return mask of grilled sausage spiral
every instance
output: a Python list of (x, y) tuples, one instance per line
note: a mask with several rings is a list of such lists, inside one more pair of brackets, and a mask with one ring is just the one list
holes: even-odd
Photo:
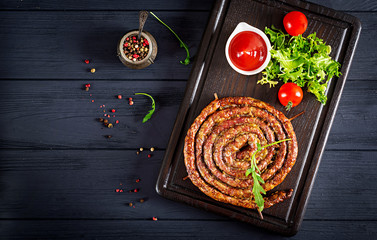
[[(188, 130), (185, 140), (184, 153), (184, 159), (189, 178), (202, 192), (215, 200), (251, 209), (257, 208), (251, 189), (254, 184), (250, 174), (247, 178), (244, 173), (250, 166), (250, 155), (257, 150), (257, 142), (262, 146), (281, 140), (290, 138), (290, 141), (280, 143), (266, 148), (256, 154), (256, 160), (258, 167), (261, 171), (261, 176), (265, 182), (262, 186), (266, 192), (271, 190), (282, 182), (292, 168), (296, 160), (298, 149), (296, 137), (290, 120), (282, 113), (271, 106), (259, 100), (248, 97), (227, 97), (229, 98), (216, 99), (204, 108)], [(293, 189), (282, 191), (277, 191), (264, 197), (264, 207), (268, 208), (291, 197)]]

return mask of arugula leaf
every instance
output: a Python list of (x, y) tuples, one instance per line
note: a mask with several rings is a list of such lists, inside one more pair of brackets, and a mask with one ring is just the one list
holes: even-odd
[(190, 55), (189, 50), (187, 46), (179, 37), (172, 29), (159, 18), (152, 12), (150, 12), (151, 15), (155, 17), (158, 21), (171, 31), (178, 40), (180, 42), (180, 46), (181, 48), (185, 48), (186, 52), (187, 55), (185, 60), (184, 61), (180, 61), (180, 63), (184, 65), (188, 65), (190, 62)]
[(245, 176), (248, 176), (253, 172), (251, 168), (249, 169), (247, 169), (246, 173), (245, 171)]
[(155, 111), (155, 101), (152, 96), (146, 93), (135, 93), (135, 95), (144, 95), (149, 97), (152, 101), (152, 108), (145, 117), (144, 117), (142, 122), (144, 123), (148, 121), (152, 116)]
[[(252, 174), (253, 182), (252, 192), (254, 197), (255, 203), (257, 204), (258, 208), (259, 211), (262, 212), (264, 208), (264, 200), (262, 194), (266, 194), (265, 190), (263, 188), (260, 184), (264, 184), (265, 182), (260, 175), (261, 173), (256, 163), (256, 154), (262, 150), (266, 148), (280, 143), (285, 141), (289, 141), (292, 139), (284, 139), (262, 146), (258, 143), (256, 143), (257, 147), (257, 150), (252, 154), (250, 159), (251, 163), (251, 167), (245, 171), (245, 176), (250, 176), (248, 175)], [(257, 169), (259, 173), (256, 172)]]
[(323, 42), (323, 39), (318, 38), (314, 32), (305, 38), (301, 35), (292, 37), (273, 26), (270, 28), (266, 27), (264, 32), (268, 35), (272, 45), (271, 54), (271, 60), (265, 69), (262, 73), (262, 78), (258, 80), (258, 84), (269, 84), (271, 88), (276, 85), (279, 80), (285, 83), (291, 81), (301, 87), (307, 86), (309, 92), (313, 93), (322, 104), (325, 104), (327, 100), (326, 91), (329, 80), (335, 76), (340, 77), (340, 64), (329, 56), (332, 47)]

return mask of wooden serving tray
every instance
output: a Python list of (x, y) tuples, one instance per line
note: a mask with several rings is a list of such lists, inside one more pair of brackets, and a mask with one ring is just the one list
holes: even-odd
[[(286, 235), (294, 235), (298, 230), (303, 218), (305, 209), (315, 178), (340, 98), (347, 76), (361, 30), (361, 25), (358, 18), (311, 3), (294, 0), (221, 0), (216, 3), (200, 46), (198, 55), (187, 84), (185, 95), (172, 132), (160, 172), (156, 188), (158, 193), (167, 198), (182, 202), (243, 221)], [(264, 220), (260, 219), (256, 211), (215, 201), (204, 194), (188, 180), (182, 180), (187, 174), (183, 158), (184, 139), (187, 131), (195, 118), (214, 98), (214, 92), (220, 97), (233, 96), (249, 96), (266, 102), (283, 112), (290, 118), (305, 110), (305, 114), (291, 121), (298, 140), (299, 151), (296, 164), (286, 178), (275, 190), (294, 188), (294, 193), (290, 199), (263, 211)], [(331, 79), (328, 90), (328, 100), (325, 106), (321, 105), (315, 98), (313, 94), (307, 93), (304, 88), (304, 98), (301, 104), (287, 113), (277, 99), (277, 93), (280, 85), (270, 89), (268, 85), (257, 85), (257, 80), (261, 78), (261, 74), (250, 76), (241, 75), (233, 70), (226, 61), (225, 54), (225, 44), (228, 38), (238, 23), (243, 21), (262, 30), (267, 26), (273, 25), (283, 30), (282, 20), (285, 14), (294, 10), (302, 11), (307, 17), (309, 24), (304, 36), (314, 32), (328, 44), (332, 47), (331, 56), (341, 63), (341, 77)]]

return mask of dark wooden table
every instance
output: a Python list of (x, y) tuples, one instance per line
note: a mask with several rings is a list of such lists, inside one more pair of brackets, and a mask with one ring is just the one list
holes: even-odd
[[(116, 44), (125, 32), (138, 27), (138, 11), (144, 9), (152, 10), (174, 29), (188, 45), (192, 54), (196, 53), (213, 4), (213, 0), (117, 1), (2, 0), (0, 4), (0, 107), (1, 111), (0, 124), (0, 239), (53, 239), (57, 238), (74, 239), (177, 239), (181, 238), (204, 239), (279, 239), (284, 237), (245, 224), (157, 196), (155, 185), (160, 166), (192, 66), (183, 66), (178, 62), (186, 56), (171, 33), (150, 16), (145, 28), (155, 36), (160, 48), (155, 64), (143, 70), (131, 70), (122, 65), (116, 55)], [(300, 231), (293, 239), (377, 239), (377, 162), (377, 59), (377, 2), (370, 0), (357, 1), (339, 0), (313, 0), (313, 2), (352, 14), (361, 20), (363, 29), (352, 65)], [(150, 107), (150, 100), (142, 96), (132, 96), (136, 92), (146, 92), (156, 97), (157, 111), (151, 120), (142, 125), (141, 120)], [(111, 121), (120, 120), (111, 130), (96, 120), (114, 108)], [(82, 88), (87, 82), (92, 85), (87, 93)], [(127, 97), (133, 97), (135, 105), (129, 106)], [(145, 149), (140, 155), (135, 154), (141, 146)], [(90, 67), (97, 69), (94, 74), (89, 72)], [(115, 97), (122, 93), (122, 101)], [(149, 151), (150, 146), (156, 148), (154, 152)], [(89, 58), (89, 65), (83, 62)], [(140, 191), (130, 193), (134, 188)]]

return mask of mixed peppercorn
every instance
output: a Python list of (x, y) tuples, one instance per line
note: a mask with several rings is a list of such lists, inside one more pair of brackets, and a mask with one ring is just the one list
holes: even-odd
[[(102, 123), (105, 127), (109, 128), (113, 128), (117, 124), (119, 124), (119, 119), (112, 123), (110, 121), (111, 117), (115, 117), (114, 113), (118, 112), (118, 109), (114, 108), (107, 110), (105, 105), (100, 105), (99, 107), (103, 113), (103, 117), (99, 118), (98, 117), (98, 121)], [(142, 47), (143, 45), (142, 51), (139, 47), (136, 51), (144, 52), (139, 56), (138, 55), (136, 61), (142, 60), (148, 53), (148, 47), (149, 43), (146, 39), (142, 38), (140, 42)], [(114, 189), (116, 193), (125, 193), (127, 192), (133, 194), (140, 194), (140, 188), (134, 188), (127, 190), (122, 187)], [(125, 203), (130, 207), (133, 208), (139, 203), (142, 204), (149, 198), (139, 198), (132, 202)], [(92, 87), (90, 83), (87, 83), (83, 85), (82, 89), (88, 92)], [(151, 153), (155, 151), (154, 147), (149, 148), (150, 154), (147, 154), (147, 157), (149, 158), (153, 157)], [(130, 96), (127, 100), (129, 105), (133, 105), (134, 104), (133, 100)], [(120, 100), (124, 97), (120, 94), (116, 95), (115, 94), (115, 98)], [(143, 151), (148, 149), (139, 148), (137, 152), (138, 155)], [(141, 182), (140, 177), (134, 180), (137, 184)], [(109, 139), (113, 137), (112, 135), (104, 135), (105, 138)], [(91, 74), (96, 72), (95, 68), (91, 68), (90, 70)], [(90, 60), (86, 59), (83, 61), (87, 64), (90, 64)], [(152, 221), (158, 221), (157, 217), (152, 217)], [(89, 96), (92, 97), (92, 95), (90, 92)], [(93, 98), (90, 102), (94, 102)], [(120, 183), (120, 187), (124, 184)], [(138, 43), (136, 39), (136, 43)]]
[(136, 36), (129, 36), (131, 37), (127, 37), (123, 44), (123, 47), (124, 53), (129, 60), (134, 61), (134, 62), (143, 60), (148, 54), (149, 50), (149, 44), (148, 40), (143, 37), (141, 37), (139, 41)]

